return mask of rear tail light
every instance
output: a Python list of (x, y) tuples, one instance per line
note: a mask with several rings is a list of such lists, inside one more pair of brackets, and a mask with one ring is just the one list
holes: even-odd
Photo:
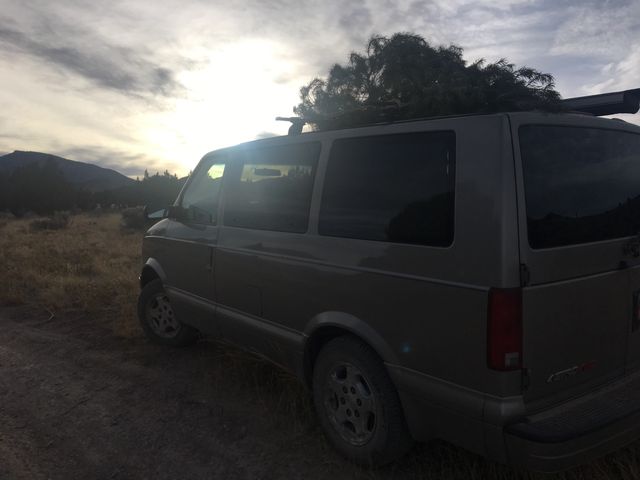
[(487, 342), (488, 364), (489, 368), (501, 371), (509, 371), (522, 369), (522, 292), (520, 288), (508, 289), (496, 289), (489, 290), (487, 333)]

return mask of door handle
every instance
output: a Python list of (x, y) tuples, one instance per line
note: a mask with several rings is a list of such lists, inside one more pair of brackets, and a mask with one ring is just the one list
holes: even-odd
[(214, 256), (214, 252), (212, 247), (209, 247), (209, 260), (207, 264), (205, 266), (205, 270), (209, 272), (212, 272), (213, 270), (213, 264)]

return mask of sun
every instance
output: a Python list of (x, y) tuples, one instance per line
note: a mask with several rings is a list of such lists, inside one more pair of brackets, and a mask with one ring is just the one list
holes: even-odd
[(155, 147), (160, 155), (184, 165), (186, 171), (192, 170), (199, 159), (208, 151), (250, 140), (266, 134), (286, 134), (288, 124), (274, 121), (277, 115), (292, 115), (292, 108), (298, 101), (298, 89), (307, 79), (296, 76), (297, 64), (287, 54), (286, 49), (274, 42), (251, 40), (229, 44), (207, 53), (201, 67), (181, 73), (178, 79), (185, 88), (184, 96), (176, 101), (172, 108), (157, 117), (146, 130), (147, 142)]

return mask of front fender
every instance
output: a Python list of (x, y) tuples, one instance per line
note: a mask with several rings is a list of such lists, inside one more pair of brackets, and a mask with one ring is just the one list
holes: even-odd
[(142, 271), (142, 275), (144, 275), (145, 270), (149, 269), (153, 270), (163, 283), (163, 285), (166, 281), (166, 275), (163, 269), (158, 261), (154, 258), (149, 257), (146, 261), (143, 267)]

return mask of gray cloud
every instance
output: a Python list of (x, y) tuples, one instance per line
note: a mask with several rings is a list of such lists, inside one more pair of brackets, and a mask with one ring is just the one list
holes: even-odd
[(370, 10), (364, 0), (357, 0), (359, 1), (345, 2), (344, 7), (338, 19), (338, 27), (345, 32), (352, 41), (359, 43), (366, 41), (367, 36), (367, 32), (371, 31), (373, 24), (373, 18)]
[(11, 55), (19, 54), (28, 55), (66, 72), (80, 76), (98, 86), (130, 95), (141, 96), (172, 96), (180, 93), (182, 88), (171, 69), (161, 65), (148, 58), (149, 54), (144, 49), (116, 45), (91, 32), (63, 22), (39, 17), (37, 27), (20, 30), (17, 24), (13, 24), (7, 19), (0, 20), (0, 49)]
[(105, 168), (113, 169), (127, 176), (141, 176), (146, 168), (151, 173), (157, 171), (162, 172), (166, 169), (173, 173), (184, 168), (182, 165), (168, 164), (161, 160), (152, 158), (146, 155), (134, 153), (98, 146), (80, 146), (61, 149), (50, 152), (65, 158), (78, 161), (95, 164)]
[(26, 138), (24, 135), (14, 133), (0, 132), (0, 139), (22, 140)]
[[(7, 140), (14, 141), (18, 140), (18, 141), (27, 139), (27, 136), (22, 133), (17, 133), (14, 127), (6, 118), (0, 117), (0, 140)], [(6, 148), (3, 144), (0, 148)], [(7, 143), (6, 141), (2, 143)]]

